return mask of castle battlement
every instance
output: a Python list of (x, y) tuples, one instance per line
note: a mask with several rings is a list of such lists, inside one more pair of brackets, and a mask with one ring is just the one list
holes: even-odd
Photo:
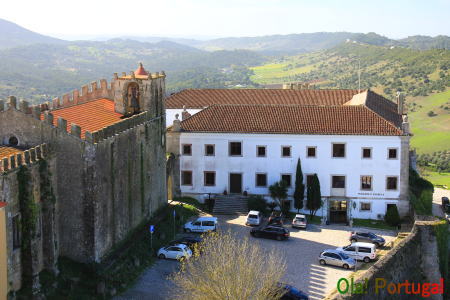
[(23, 165), (29, 165), (34, 163), (46, 157), (48, 153), (48, 149), (47, 144), (42, 144), (29, 149), (22, 152), (16, 153), (7, 157), (2, 158), (0, 161), (0, 172), (4, 172), (16, 169)]
[(81, 91), (77, 89), (69, 93), (65, 94), (61, 97), (57, 97), (52, 100), (52, 105), (48, 109), (54, 110), (59, 108), (68, 107), (84, 103), (90, 101), (102, 98), (111, 99), (111, 101), (114, 97), (113, 82), (109, 85), (106, 79), (102, 79), (99, 81), (92, 81), (89, 85), (85, 85), (81, 87)]
[(88, 131), (85, 134), (85, 141), (93, 143), (98, 143), (120, 133), (139, 126), (151, 121), (155, 121), (161, 117), (152, 118), (152, 114), (147, 111), (132, 116), (121, 121), (101, 129), (92, 133)]

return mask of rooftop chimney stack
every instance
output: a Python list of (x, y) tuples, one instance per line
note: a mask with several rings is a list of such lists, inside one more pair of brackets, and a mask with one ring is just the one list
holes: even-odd
[(182, 118), (182, 122), (183, 121), (191, 116), (192, 115), (188, 112), (187, 111), (185, 106), (183, 106)]

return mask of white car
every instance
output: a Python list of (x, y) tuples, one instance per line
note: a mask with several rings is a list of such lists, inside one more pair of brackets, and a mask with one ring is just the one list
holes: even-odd
[(163, 259), (175, 259), (180, 260), (189, 258), (192, 256), (192, 252), (189, 248), (189, 247), (183, 244), (178, 244), (169, 246), (160, 249), (157, 254), (158, 258)]
[(246, 223), (246, 225), (254, 225), (258, 226), (261, 224), (262, 216), (260, 212), (258, 211), (250, 210), (247, 216)]
[(307, 225), (307, 220), (305, 215), (301, 214), (296, 214), (295, 217), (292, 222), (292, 227), (295, 228), (302, 228), (306, 229)]
[(358, 242), (356, 242), (344, 247), (337, 248), (336, 250), (341, 251), (350, 257), (356, 260), (361, 260), (367, 263), (376, 258), (376, 247), (374, 244), (370, 243)]
[(216, 217), (200, 217), (195, 220), (196, 221), (189, 222), (184, 225), (184, 231), (187, 232), (199, 232), (201, 233), (211, 231), (216, 231), (218, 222)]

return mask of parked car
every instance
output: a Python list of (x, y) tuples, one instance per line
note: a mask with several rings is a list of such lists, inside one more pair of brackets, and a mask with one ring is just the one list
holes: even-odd
[(161, 248), (158, 252), (157, 254), (158, 258), (163, 259), (174, 259), (181, 260), (189, 258), (192, 256), (192, 252), (189, 248), (189, 247), (183, 244), (176, 244), (178, 245), (173, 245)]
[(201, 242), (202, 240), (202, 238), (197, 236), (186, 236), (169, 242), (169, 245), (172, 245), (183, 244), (189, 247), (190, 248), (194, 245)]
[(191, 222), (186, 223), (184, 226), (184, 231), (187, 232), (201, 232), (216, 231), (218, 222), (216, 217), (200, 217), (195, 220)]
[(283, 214), (281, 213), (276, 212), (272, 212), (270, 216), (269, 215), (268, 225), (278, 226), (282, 226), (283, 224)]
[(250, 210), (247, 216), (246, 223), (246, 225), (255, 225), (259, 226), (261, 224), (262, 218), (262, 214), (258, 211)]
[(253, 228), (250, 232), (251, 235), (255, 237), (260, 237), (272, 239), (283, 240), (288, 239), (290, 235), (289, 230), (283, 227), (273, 226), (264, 226), (266, 227)]
[(450, 213), (450, 202), (448, 197), (443, 197), (441, 198), (442, 202), (442, 209), (445, 214), (447, 219), (448, 219), (446, 215)]
[(385, 242), (386, 242), (385, 239), (371, 232), (351, 232), (349, 240), (353, 243), (356, 242), (367, 242), (375, 244), (378, 247), (384, 246)]
[(296, 214), (295, 217), (292, 222), (292, 227), (295, 228), (301, 228), (306, 229), (307, 225), (307, 220), (305, 215), (301, 214)]
[(285, 293), (283, 295), (280, 299), (281, 300), (309, 300), (309, 299), (308, 295), (294, 287), (290, 285), (282, 283), (278, 283), (278, 287), (281, 287)]
[(376, 249), (375, 245), (370, 243), (357, 242), (350, 245), (343, 247), (336, 248), (337, 251), (341, 251), (350, 257), (356, 260), (361, 260), (367, 263), (376, 258)]
[(319, 263), (322, 265), (332, 265), (342, 267), (345, 269), (351, 269), (355, 268), (356, 264), (356, 260), (350, 257), (341, 251), (336, 250), (332, 249), (327, 249), (322, 252), (319, 256)]

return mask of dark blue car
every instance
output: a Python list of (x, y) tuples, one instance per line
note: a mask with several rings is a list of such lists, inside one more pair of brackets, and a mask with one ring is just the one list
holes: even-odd
[(294, 287), (290, 285), (286, 284), (282, 284), (282, 288), (286, 291), (280, 299), (283, 300), (307, 300), (309, 299), (308, 295)]

